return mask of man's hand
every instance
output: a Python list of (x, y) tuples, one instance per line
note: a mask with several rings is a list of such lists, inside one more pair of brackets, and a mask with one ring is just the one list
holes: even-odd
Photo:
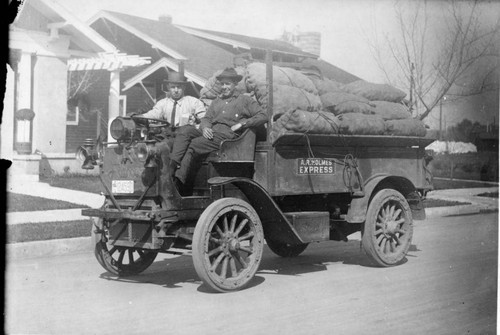
[(231, 127), (231, 129), (234, 133), (235, 132), (241, 128), (242, 126), (242, 124), (240, 123), (238, 123), (236, 124)]
[(210, 140), (213, 139), (213, 130), (210, 128), (203, 128), (203, 136), (208, 139)]

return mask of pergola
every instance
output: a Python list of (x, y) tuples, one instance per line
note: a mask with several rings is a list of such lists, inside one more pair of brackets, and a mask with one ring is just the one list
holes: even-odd
[[(97, 58), (86, 58), (72, 59), (68, 61), (68, 71), (110, 70), (110, 87), (108, 105), (109, 105), (108, 114), (108, 124), (119, 115), (120, 78), (120, 72), (127, 67), (136, 67), (146, 65), (151, 63), (151, 57), (140, 57), (136, 55), (128, 55), (123, 53), (109, 52), (104, 53), (99, 53)], [(108, 139), (111, 139), (110, 134), (108, 128)]]

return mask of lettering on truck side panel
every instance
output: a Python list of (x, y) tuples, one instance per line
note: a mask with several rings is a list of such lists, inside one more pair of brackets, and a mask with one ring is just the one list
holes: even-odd
[(297, 168), (296, 173), (299, 175), (318, 175), (335, 174), (335, 165), (333, 160), (321, 158), (297, 158)]

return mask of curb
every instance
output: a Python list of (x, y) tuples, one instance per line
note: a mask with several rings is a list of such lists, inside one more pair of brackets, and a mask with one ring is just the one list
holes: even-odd
[(461, 215), (476, 214), (482, 212), (477, 206), (471, 205), (456, 205), (458, 206), (437, 207), (429, 208), (425, 208), (426, 218), (432, 218), (452, 216)]
[(10, 244), (6, 244), (6, 259), (11, 260), (16, 260), (34, 258), (54, 256), (63, 255), (71, 253), (84, 252), (93, 252), (93, 248), (91, 244), (91, 237), (82, 237), (78, 238), (60, 239), (42, 241), (38, 241)]

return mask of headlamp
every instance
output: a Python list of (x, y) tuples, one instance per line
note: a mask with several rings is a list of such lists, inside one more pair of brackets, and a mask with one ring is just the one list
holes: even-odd
[(117, 117), (111, 122), (110, 127), (110, 133), (113, 138), (118, 141), (131, 140), (136, 131), (136, 127), (135, 122), (131, 119), (126, 119), (122, 117)]
[(143, 143), (138, 143), (135, 147), (135, 153), (140, 162), (144, 162), (147, 160), (150, 151), (147, 144)]
[(141, 143), (137, 143), (137, 144), (134, 148), (136, 157), (137, 157), (139, 161), (144, 162), (146, 162), (146, 166), (151, 167), (156, 166), (155, 156), (157, 152), (157, 150), (155, 146), (151, 144)]
[(97, 159), (99, 159), (99, 153), (95, 149), (94, 141), (91, 139), (85, 139), (84, 144), (77, 149), (76, 156), (77, 159), (82, 162), (82, 168), (87, 170), (94, 169), (94, 165), (97, 165)]

